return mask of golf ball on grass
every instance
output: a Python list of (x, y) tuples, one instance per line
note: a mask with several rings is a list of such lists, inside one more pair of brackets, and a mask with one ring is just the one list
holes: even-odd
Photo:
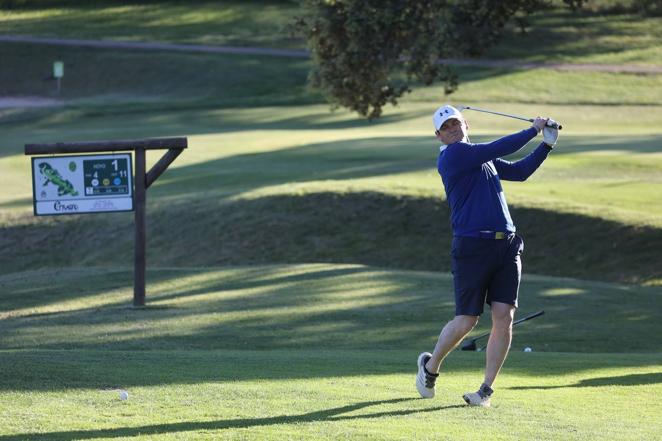
[(523, 351), (526, 352), (532, 352), (532, 348), (530, 347), (525, 347)]
[(122, 389), (119, 393), (119, 397), (121, 401), (124, 401), (128, 399), (129, 397), (129, 395), (127, 391), (123, 390)]

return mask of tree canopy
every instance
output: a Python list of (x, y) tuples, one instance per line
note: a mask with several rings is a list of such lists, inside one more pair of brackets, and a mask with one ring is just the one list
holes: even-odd
[(452, 93), (457, 87), (457, 78), (450, 67), (439, 62), (443, 58), (477, 57), (497, 42), (507, 22), (516, 15), (521, 18), (546, 5), (545, 0), (302, 0), (303, 14), (295, 20), (295, 29), (306, 38), (313, 61), (309, 82), (321, 91), (332, 104), (349, 108), (368, 118), (380, 117), (384, 104), (397, 104), (397, 100), (411, 89), (412, 83), (416, 81), (429, 85), (436, 82), (443, 84), (446, 93)]

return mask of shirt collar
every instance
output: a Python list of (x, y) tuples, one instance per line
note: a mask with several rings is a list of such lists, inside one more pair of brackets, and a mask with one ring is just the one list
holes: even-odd
[[(444, 151), (448, 146), (449, 145), (442, 144), (439, 149), (440, 151), (440, 153)], [(470, 142), (468, 137), (465, 137), (462, 141), (458, 141), (461, 142)]]

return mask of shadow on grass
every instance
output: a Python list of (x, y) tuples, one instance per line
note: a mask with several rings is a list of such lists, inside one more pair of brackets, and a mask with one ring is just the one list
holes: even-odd
[[(312, 347), (271, 350), (253, 349), (250, 344), (239, 342), (235, 350), (193, 350), (183, 342), (174, 350), (159, 350), (149, 347), (133, 351), (96, 349), (54, 350), (0, 350), (0, 367), (6, 380), (0, 383), (0, 392), (32, 391), (63, 392), (126, 389), (130, 391), (147, 387), (177, 385), (184, 387), (213, 383), (221, 387), (241, 388), (249, 387), (257, 381), (295, 380), (299, 382), (322, 383), (333, 382), (341, 378), (352, 383), (363, 381), (367, 374), (375, 384), (391, 381), (381, 377), (392, 375), (414, 376), (417, 351), (408, 349), (338, 349), (339, 343), (320, 341), (316, 347), (328, 348), (322, 352)], [(585, 372), (606, 367), (617, 369), (625, 373), (648, 367), (654, 368), (660, 364), (660, 354), (538, 354), (535, 360), (514, 353), (509, 360), (509, 374), (535, 378), (556, 378), (559, 372)], [(445, 369), (450, 378), (465, 375), (479, 375), (484, 363), (484, 354), (454, 352), (445, 363)], [(433, 347), (433, 324), (426, 321), (428, 338), (419, 338), (419, 344), (398, 345), (393, 348)], [(639, 383), (659, 381), (659, 376), (653, 375), (645, 378), (639, 376), (623, 379), (600, 379), (605, 382)], [(240, 335), (227, 337), (241, 339)]]
[[(108, 295), (102, 288), (117, 282), (116, 277), (84, 277), (70, 284), (76, 277), (60, 272), (64, 285), (52, 286), (49, 274), (41, 278), (51, 291), (37, 291), (31, 298), (20, 280), (2, 287), (11, 294), (3, 294), (3, 310), (9, 311), (0, 321), (0, 330), (8, 337), (1, 346), (13, 348), (26, 348), (35, 343), (41, 348), (172, 349), (222, 349), (249, 348), (259, 350), (306, 348), (313, 346), (356, 348), (375, 346), (387, 348), (400, 347), (427, 335), (426, 329), (407, 326), (407, 317), (419, 309), (450, 316), (450, 302), (439, 298), (435, 307), (425, 306), (426, 299), (437, 296), (438, 286), (410, 277), (364, 267), (300, 267), (297, 274), (279, 274), (291, 267), (265, 267), (194, 271), (168, 270), (149, 272), (148, 281), (162, 286), (148, 290), (148, 309), (132, 310), (121, 306), (130, 303), (130, 280), (124, 290), (125, 298), (120, 298), (115, 294), (112, 302), (103, 299)], [(28, 329), (51, 329), (45, 337), (29, 343), (23, 337)], [(58, 309), (58, 305), (74, 299), (83, 303), (74, 309)], [(82, 334), (63, 332), (59, 330), (80, 326), (86, 328)], [(37, 302), (45, 303), (46, 310), (34, 311)], [(176, 329), (156, 324), (180, 323)], [(142, 332), (134, 328), (139, 322)]]
[(527, 386), (511, 387), (508, 389), (519, 390), (545, 390), (550, 389), (573, 388), (596, 387), (623, 386), (631, 386), (652, 385), (662, 383), (662, 372), (654, 372), (656, 373), (638, 374), (633, 374), (621, 376), (601, 377), (585, 379), (574, 384), (553, 386)]
[(397, 398), (388, 400), (362, 402), (345, 406), (296, 415), (284, 415), (272, 417), (223, 420), (200, 422), (186, 422), (100, 430), (87, 430), (65, 431), (45, 433), (26, 433), (0, 436), (1, 441), (15, 440), (20, 441), (27, 439), (34, 440), (69, 440), (145, 436), (205, 430), (242, 429), (287, 424), (296, 424), (322, 422), (332, 423), (336, 422), (382, 418), (396, 417), (435, 412), (464, 407), (465, 405), (440, 406), (422, 409), (408, 409), (378, 412), (362, 415), (343, 415), (348, 413), (366, 409), (375, 406), (406, 403), (412, 401), (421, 401), (417, 398)]
[[(323, 262), (330, 263), (356, 263), (390, 268), (449, 272), (451, 234), (448, 226), (449, 212), (445, 201), (435, 198), (400, 196), (371, 192), (334, 193), (321, 192), (298, 195), (278, 195), (226, 201), (202, 200), (198, 199), (158, 206), (148, 211), (148, 266), (210, 267), (228, 265)], [(641, 283), (662, 277), (658, 256), (662, 241), (662, 229), (632, 226), (582, 215), (512, 206), (511, 212), (525, 243), (524, 264), (528, 273), (614, 282)], [(6, 273), (23, 271), (27, 268), (114, 267), (131, 265), (133, 230), (131, 216), (116, 214), (102, 217), (81, 216), (65, 221), (37, 220), (25, 225), (14, 225), (3, 228), (0, 237), (0, 249), (12, 251), (0, 254), (0, 268)], [(554, 265), (549, 265), (549, 256), (555, 256)]]
[[(147, 271), (147, 303), (165, 309), (130, 310), (132, 278), (130, 225), (120, 229), (115, 216), (108, 222), (89, 217), (75, 222), (48, 223), (44, 226), (6, 228), (0, 242), (14, 253), (0, 255), (2, 266), (20, 269), (50, 265), (67, 268), (17, 273), (0, 277), (0, 329), (3, 348), (95, 349), (298, 349), (319, 346), (348, 349), (413, 347), (417, 342), (432, 341), (440, 323), (453, 315), (452, 279), (398, 273), (398, 269), (450, 271), (447, 206), (433, 198), (398, 197), (374, 193), (338, 194), (322, 193), (300, 196), (279, 196), (219, 205), (189, 203), (151, 212), (149, 266), (187, 266), (201, 269)], [(660, 301), (659, 288), (598, 285), (567, 279), (529, 281), (528, 273), (617, 280), (660, 276), (657, 256), (662, 242), (661, 230), (629, 227), (577, 215), (567, 215), (532, 209), (516, 209), (512, 211), (525, 236), (525, 274), (520, 295), (521, 312), (545, 309), (545, 318), (517, 329), (514, 347), (532, 346), (536, 351), (584, 351), (597, 352), (658, 350), (654, 340), (637, 336), (659, 334), (659, 326), (652, 313)], [(272, 264), (300, 264), (306, 262), (371, 265), (337, 268), (321, 267), (281, 274), (289, 269)], [(227, 265), (268, 265), (224, 270), (203, 267)], [(484, 318), (475, 333), (488, 330), (489, 318)], [(573, 256), (555, 260), (550, 266), (550, 256)]]
[[(116, 292), (103, 291), (103, 287), (118, 284), (117, 273), (97, 273), (95, 277), (77, 277), (76, 273), (58, 272), (61, 285), (53, 283), (51, 273), (3, 284), (2, 310), (7, 311), (0, 316), (1, 348), (32, 350), (54, 349), (139, 351), (195, 349), (204, 350), (305, 351), (320, 347), (346, 350), (411, 348), (434, 344), (439, 327), (453, 316), (452, 281), (449, 276), (406, 272), (361, 266), (275, 266), (271, 265), (197, 270), (153, 270), (148, 273), (148, 308), (135, 310), (126, 307), (131, 301), (131, 280), (125, 279), (126, 286)], [(642, 335), (658, 335), (660, 327), (653, 314), (661, 300), (656, 289), (591, 283), (574, 280), (524, 277), (520, 293), (521, 315), (543, 308), (547, 313), (539, 320), (517, 327), (513, 344), (516, 351), (527, 345), (536, 348), (532, 358), (547, 351), (589, 352), (649, 352), (658, 350), (655, 339), (638, 338)], [(477, 335), (490, 327), (488, 312), (476, 330)], [(570, 359), (558, 369), (573, 370), (574, 360)], [(31, 297), (28, 285), (44, 286)], [(29, 357), (14, 364), (19, 367), (31, 364)], [(52, 355), (51, 366), (57, 366), (60, 358)], [(7, 375), (14, 369), (8, 366), (4, 369)], [(178, 381), (176, 376), (163, 381)], [(483, 354), (470, 354), (481, 359)], [(629, 298), (626, 304), (619, 300)]]
[[(488, 50), (485, 58), (547, 61), (568, 60), (579, 59), (590, 60), (595, 57), (624, 50), (648, 49), (649, 43), (644, 39), (633, 39), (632, 36), (639, 36), (646, 21), (653, 23), (654, 17), (643, 17), (635, 13), (633, 6), (623, 6), (624, 2), (610, 4), (605, 2), (594, 7), (601, 9), (594, 11), (573, 11), (566, 9), (549, 10), (544, 13), (532, 18), (532, 26), (527, 26), (527, 31), (524, 35), (516, 26), (507, 26), (502, 37), (502, 43)], [(530, 46), (541, 40), (550, 42), (545, 54), (533, 54), (530, 50)], [(614, 10), (624, 8), (616, 17), (609, 17), (608, 13), (610, 6)], [(620, 34), (618, 39), (608, 40), (603, 37), (614, 35), (616, 33)], [(558, 32), (560, 28), (571, 28), (573, 32)], [(600, 44), (589, 44), (589, 42), (600, 40)], [(629, 9), (629, 15), (622, 14)], [(640, 26), (631, 25), (638, 22)]]
[(27, 198), (19, 198), (17, 199), (11, 200), (4, 202), (0, 202), (0, 208), (5, 209), (10, 209), (19, 208), (27, 206), (31, 206), (33, 203), (33, 199)]
[[(288, 106), (281, 111), (278, 103), (260, 109), (267, 104), (252, 103), (253, 109), (231, 111), (224, 103), (203, 102), (199, 104), (158, 102), (148, 109), (149, 104), (128, 104), (124, 106), (76, 106), (59, 109), (57, 115), (42, 109), (24, 111), (20, 114), (0, 119), (0, 126), (6, 126), (8, 130), (0, 150), (0, 157), (23, 153), (23, 144), (28, 143), (176, 136), (219, 135), (230, 133), (265, 131), (291, 132), (317, 130), (378, 129), (430, 115), (428, 111), (391, 109), (381, 118), (370, 121), (345, 112), (334, 113), (327, 108), (316, 106), (305, 113)], [(391, 136), (385, 137), (310, 144), (299, 147), (264, 153), (242, 155), (169, 170), (165, 177), (170, 176), (174, 170), (199, 171), (213, 165), (216, 171), (232, 170), (237, 160), (252, 159), (252, 168), (269, 170), (272, 160), (282, 166), (291, 157), (299, 161), (305, 158), (318, 161), (310, 164), (326, 169), (334, 162), (341, 166), (346, 152), (364, 151), (363, 165), (369, 167), (376, 161), (381, 162), (385, 152), (406, 165), (413, 156), (427, 161), (429, 169), (435, 170), (437, 143), (433, 136), (419, 136), (405, 137)], [(619, 150), (637, 153), (654, 153), (660, 150), (660, 135), (624, 136), (563, 136), (554, 156), (588, 151)], [(478, 134), (471, 139), (475, 142), (489, 142), (504, 134)], [(533, 140), (523, 153), (531, 151), (537, 144)], [(80, 127), (80, 120), (86, 121), (84, 133)], [(51, 129), (56, 120), (59, 130)], [(255, 136), (273, 136), (271, 133)], [(245, 168), (246, 162), (237, 163)], [(328, 158), (332, 163), (322, 162)]]

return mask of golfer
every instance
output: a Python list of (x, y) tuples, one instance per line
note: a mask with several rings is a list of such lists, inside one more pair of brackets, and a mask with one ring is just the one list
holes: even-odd
[[(418, 358), (417, 389), (423, 398), (432, 398), (435, 394), (435, 384), (443, 360), (476, 325), (486, 303), (490, 305), (493, 325), (487, 346), (485, 377), (477, 391), (465, 394), (463, 398), (470, 405), (489, 407), (493, 384), (507, 355), (511, 343), (513, 318), (518, 304), (518, 294), (521, 272), (522, 238), (515, 233), (516, 229), (511, 218), (500, 180), (523, 181), (533, 174), (546, 158), (558, 139), (558, 129), (547, 126), (548, 119), (537, 117), (530, 128), (504, 137), (489, 143), (474, 144), (469, 141), (468, 134), (469, 125), (457, 109), (445, 104), (434, 113), (433, 120), (436, 138), (442, 143), (437, 163), (450, 207), (453, 236), (451, 253), (455, 296), (455, 317), (443, 327), (433, 352), (422, 352)], [(544, 141), (526, 157), (511, 163), (501, 158), (521, 149), (543, 130)]]

